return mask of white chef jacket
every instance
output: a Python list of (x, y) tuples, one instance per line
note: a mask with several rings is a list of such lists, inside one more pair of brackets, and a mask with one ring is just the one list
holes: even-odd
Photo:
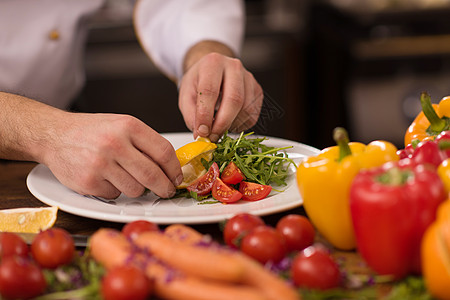
[[(104, 5), (104, 0), (0, 0), (0, 91), (23, 95), (60, 108), (66, 108), (82, 88), (85, 80), (84, 63), (84, 53), (88, 27), (87, 20)], [(189, 48), (201, 40), (215, 40), (228, 45), (235, 53), (239, 54), (242, 43), (244, 27), (244, 6), (241, 0), (138, 0), (134, 13), (134, 23), (140, 43), (154, 62), (167, 76), (178, 79), (182, 78), (182, 65), (184, 56)]]

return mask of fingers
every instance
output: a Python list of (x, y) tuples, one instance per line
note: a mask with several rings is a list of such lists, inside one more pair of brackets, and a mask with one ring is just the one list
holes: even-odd
[(207, 68), (203, 68), (199, 69), (197, 92), (195, 104), (196, 109), (195, 113), (194, 130), (194, 137), (199, 136), (206, 137), (210, 136), (213, 122), (216, 104), (219, 98), (223, 76), (223, 63), (218, 56), (211, 56), (206, 62)]
[[(160, 197), (167, 198), (173, 196), (175, 192), (175, 186), (180, 184), (183, 179), (181, 168), (173, 147), (168, 141), (148, 126), (144, 126), (139, 130), (135, 130), (132, 136), (133, 149), (139, 149), (124, 158), (119, 159), (119, 164), (132, 174), (135, 179), (141, 184), (151, 190)], [(133, 156), (136, 159), (128, 159)]]
[(215, 141), (227, 130), (230, 128), (232, 123), (240, 113), (243, 107), (245, 98), (245, 71), (239, 60), (232, 60), (227, 66), (225, 70), (222, 85), (223, 94), (220, 105), (216, 113), (214, 123), (211, 131), (210, 138)]
[(263, 102), (264, 95), (263, 91), (261, 87), (256, 81), (251, 73), (247, 72), (246, 75), (245, 86), (245, 90), (246, 94), (243, 106), (240, 112), (231, 125), (230, 130), (234, 132), (240, 132), (252, 127), (256, 124), (260, 115), (261, 110)]
[[(130, 197), (137, 197), (143, 194), (147, 187), (160, 197), (167, 198), (173, 196), (175, 192), (175, 186), (181, 183), (183, 178), (180, 165), (172, 145), (158, 133), (136, 118), (124, 115), (107, 115), (99, 114), (90, 116), (87, 128), (79, 126), (83, 133), (83, 139), (77, 141), (78, 151), (73, 150), (60, 159), (65, 167), (56, 171), (65, 184), (80, 193), (109, 198), (117, 198), (121, 192)], [(72, 165), (68, 167), (69, 160)], [(80, 132), (75, 135), (80, 137)]]
[(262, 105), (263, 95), (262, 89), (251, 73), (247, 71), (239, 60), (216, 54), (209, 54), (204, 57), (186, 73), (182, 80), (180, 89), (179, 106), (187, 126), (194, 132), (194, 139), (198, 136), (208, 137), (213, 141), (217, 141), (226, 130), (241, 131), (249, 128), (255, 125), (258, 119)]

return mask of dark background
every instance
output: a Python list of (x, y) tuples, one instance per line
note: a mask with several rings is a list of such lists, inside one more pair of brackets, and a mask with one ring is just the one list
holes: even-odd
[[(419, 98), (420, 91), (429, 91), (435, 103), (450, 93), (450, 8), (446, 1), (354, 0), (341, 1), (299, 0), (247, 0), (246, 5), (247, 22), (246, 37), (241, 58), (246, 68), (252, 72), (263, 87), (266, 96), (261, 117), (254, 129), (257, 133), (295, 140), (320, 148), (335, 144), (330, 136), (334, 127), (343, 126), (348, 129), (351, 139), (367, 143), (375, 139), (389, 140), (401, 148), (406, 129), (420, 109)], [(160, 74), (139, 46), (131, 22), (132, 1), (112, 1), (93, 19), (86, 55), (87, 84), (73, 108), (82, 111), (127, 113), (138, 117), (159, 132), (187, 131), (177, 105), (177, 89), (175, 84)]]

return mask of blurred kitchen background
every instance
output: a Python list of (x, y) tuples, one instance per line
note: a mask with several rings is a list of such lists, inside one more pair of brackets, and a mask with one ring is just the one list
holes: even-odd
[[(420, 110), (419, 93), (427, 90), (435, 103), (450, 93), (450, 0), (245, 0), (247, 18), (246, 37), (241, 57), (247, 69), (253, 73), (265, 91), (265, 102), (260, 120), (254, 129), (257, 133), (291, 139), (321, 148), (335, 144), (330, 136), (334, 127), (343, 126), (349, 130), (351, 140), (367, 142), (377, 139), (389, 140), (401, 148), (405, 130)], [(129, 113), (139, 118), (159, 132), (187, 131), (177, 105), (177, 90), (175, 84), (160, 74), (139, 46), (133, 29), (131, 17), (134, 1), (120, 0), (109, 0), (107, 6), (93, 19), (86, 56), (87, 84), (73, 108), (81, 111)]]

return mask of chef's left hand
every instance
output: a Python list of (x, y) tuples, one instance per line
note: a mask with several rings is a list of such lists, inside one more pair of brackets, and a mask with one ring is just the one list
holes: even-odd
[[(194, 139), (198, 136), (207, 137), (216, 142), (226, 130), (237, 132), (247, 129), (255, 125), (258, 119), (263, 101), (263, 90), (250, 72), (245, 69), (241, 61), (228, 55), (227, 51), (221, 51), (222, 47), (200, 47), (199, 51), (187, 57), (185, 61), (185, 73), (181, 81), (179, 97), (179, 107), (187, 126), (194, 134)], [(209, 49), (218, 50), (206, 53)]]

